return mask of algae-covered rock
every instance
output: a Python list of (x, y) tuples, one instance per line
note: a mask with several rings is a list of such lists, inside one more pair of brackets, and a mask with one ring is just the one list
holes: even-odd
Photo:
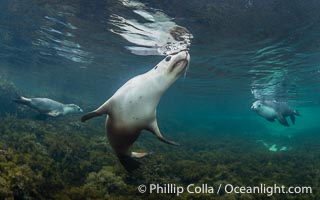
[(9, 186), (9, 184), (7, 180), (0, 175), (0, 199), (4, 199), (13, 198), (13, 193)]
[[(107, 142), (103, 127), (97, 127), (92, 124), (78, 124), (75, 118), (69, 118), (40, 121), (27, 118), (21, 118), (17, 115), (4, 115), (0, 121), (0, 199), (84, 199), (127, 199), (229, 199), (267, 199), (266, 194), (227, 194), (222, 187), (220, 194), (189, 194), (185, 192), (178, 197), (174, 194), (140, 194), (136, 188), (141, 184), (148, 185), (152, 183), (166, 184), (170, 183), (185, 187), (191, 183), (198, 185), (205, 184), (216, 186), (230, 184), (237, 186), (255, 186), (263, 183), (270, 186), (276, 183), (280, 185), (311, 185), (314, 189), (313, 194), (300, 194), (298, 199), (317, 199), (320, 195), (318, 190), (319, 182), (319, 168), (320, 160), (317, 140), (313, 137), (309, 139), (304, 138), (308, 143), (308, 148), (302, 148), (298, 151), (292, 151), (284, 154), (272, 154), (262, 149), (249, 149), (245, 145), (250, 145), (250, 141), (241, 140), (241, 148), (239, 148), (239, 141), (226, 137), (216, 137), (214, 141), (188, 138), (181, 138), (181, 143), (190, 144), (174, 149), (162, 144), (153, 138), (146, 141), (140, 137), (141, 145), (133, 149), (151, 149), (155, 152), (152, 156), (140, 159), (142, 166), (137, 172), (129, 174), (124, 170)], [(274, 194), (270, 199), (297, 199), (295, 194), (287, 195)], [(307, 150), (312, 147), (314, 151)], [(225, 141), (230, 141), (228, 146)]]
[(100, 193), (100, 196), (104, 196), (102, 195), (107, 194), (117, 193), (117, 192), (126, 190), (127, 185), (124, 181), (123, 177), (116, 174), (114, 171), (113, 167), (109, 166), (102, 168), (98, 173), (94, 172), (90, 173), (89, 174), (85, 182), (84, 189), (87, 190), (92, 190), (96, 191)]

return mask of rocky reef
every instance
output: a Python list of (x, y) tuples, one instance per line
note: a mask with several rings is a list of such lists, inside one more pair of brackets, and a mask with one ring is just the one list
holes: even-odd
[(141, 168), (132, 174), (128, 174), (122, 167), (113, 153), (105, 138), (103, 129), (90, 124), (84, 125), (77, 121), (77, 117), (42, 121), (33, 121), (29, 119), (21, 119), (15, 116), (8, 115), (0, 119), (0, 199), (147, 199), (170, 199), (174, 197), (178, 199), (264, 199), (266, 195), (250, 194), (227, 194), (223, 192), (219, 194), (192, 194), (184, 193), (177, 197), (173, 194), (139, 194), (136, 186), (142, 184), (148, 185), (152, 183), (166, 184), (173, 183), (184, 187), (191, 183), (198, 185), (205, 183), (214, 186), (221, 184), (248, 185), (257, 185), (261, 183), (272, 185), (276, 183), (280, 185), (311, 185), (314, 189), (313, 194), (285, 195), (274, 194), (270, 199), (307, 199), (319, 197), (318, 190), (320, 177), (319, 168), (320, 164), (319, 151), (307, 152), (311, 147), (288, 152), (271, 153), (267, 150), (238, 136), (226, 135), (215, 135), (213, 140), (208, 136), (194, 140), (187, 138), (180, 139), (182, 146), (174, 149), (170, 146), (163, 145), (154, 138), (150, 137), (143, 137), (134, 148), (141, 149), (152, 149), (157, 154), (142, 160), (143, 164)]
[[(160, 142), (150, 134), (144, 134), (134, 145), (135, 149), (145, 151), (154, 151), (154, 155), (140, 160), (143, 164), (140, 169), (130, 174), (125, 171), (114, 154), (106, 139), (103, 124), (99, 121), (94, 121), (84, 124), (79, 121), (79, 116), (72, 116), (43, 120), (35, 120), (26, 116), (22, 117), (23, 113), (18, 111), (14, 104), (9, 103), (4, 107), (1, 107), (0, 134), (0, 199), (78, 199), (174, 199), (271, 199), (320, 199), (320, 149), (318, 145), (319, 137), (315, 134), (317, 130), (310, 130), (310, 134), (301, 134), (292, 139), (291, 146), (296, 147), (289, 151), (271, 152), (260, 144), (256, 142), (256, 138), (242, 133), (223, 133), (199, 134), (195, 137), (187, 137), (190, 133), (171, 133), (172, 138), (180, 143), (181, 147), (173, 147)], [(139, 193), (137, 187), (141, 184), (149, 185), (155, 183), (162, 185), (171, 184), (185, 187), (191, 183), (197, 185), (207, 184), (213, 186), (231, 184), (239, 186), (253, 186), (261, 184), (271, 185), (275, 184), (290, 186), (312, 186), (313, 194), (275, 194), (268, 198), (265, 194), (229, 194), (222, 190), (219, 194), (192, 194), (185, 192), (181, 195), (171, 194)], [(1, 83), (0, 98), (1, 106), (8, 102), (9, 97), (17, 95), (12, 85)]]

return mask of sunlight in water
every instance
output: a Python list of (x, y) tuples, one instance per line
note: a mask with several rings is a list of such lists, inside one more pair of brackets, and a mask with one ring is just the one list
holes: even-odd
[(110, 23), (115, 26), (115, 29), (110, 29), (110, 31), (121, 36), (128, 41), (139, 46), (127, 46), (126, 48), (131, 51), (131, 53), (138, 55), (167, 55), (179, 52), (180, 51), (188, 49), (191, 43), (191, 40), (193, 37), (186, 28), (178, 25), (171, 18), (161, 11), (156, 9), (148, 8), (142, 3), (135, 1), (121, 1), (124, 6), (130, 9), (135, 13), (147, 21), (143, 23), (133, 19), (126, 19), (126, 18), (116, 14), (112, 14), (110, 17)]

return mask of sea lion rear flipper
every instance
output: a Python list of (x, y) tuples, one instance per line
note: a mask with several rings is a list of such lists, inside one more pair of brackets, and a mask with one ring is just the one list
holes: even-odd
[(154, 153), (152, 152), (147, 153), (143, 152), (131, 152), (131, 157), (134, 158), (141, 158), (152, 155)]
[(131, 154), (130, 156), (126, 155), (122, 156), (118, 156), (120, 162), (123, 166), (128, 172), (132, 172), (140, 167), (141, 163), (134, 158), (142, 158), (153, 154), (153, 152), (145, 153), (139, 152), (131, 152)]
[(31, 101), (31, 100), (21, 96), (20, 97), (12, 99), (13, 102), (20, 104), (29, 105)]
[(123, 156), (119, 157), (119, 159), (120, 162), (123, 166), (128, 172), (132, 172), (137, 169), (138, 169), (141, 164), (141, 163), (130, 156)]
[(276, 120), (273, 118), (266, 118), (268, 121), (273, 122)]
[(160, 140), (165, 143), (177, 146), (179, 146), (179, 144), (173, 141), (171, 141), (165, 138), (161, 133), (157, 124), (157, 123), (156, 119), (151, 125), (149, 128), (149, 130), (157, 136), (159, 140)]
[(277, 118), (282, 125), (289, 127), (290, 126), (286, 119), (282, 114), (278, 114), (277, 117)]
[(290, 114), (290, 118), (293, 124), (295, 124), (295, 116), (292, 114), (291, 116)]
[(95, 111), (88, 113), (81, 117), (81, 121), (84, 122), (90, 119), (101, 115), (101, 114)]
[(33, 118), (36, 120), (47, 120), (49, 116), (45, 114), (41, 114), (41, 113), (37, 115)]

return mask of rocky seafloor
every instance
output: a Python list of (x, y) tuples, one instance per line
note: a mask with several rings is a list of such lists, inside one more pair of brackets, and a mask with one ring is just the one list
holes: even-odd
[[(298, 134), (291, 139), (291, 151), (272, 152), (256, 141), (259, 136), (246, 133), (228, 133), (216, 132), (208, 134), (194, 133), (194, 137), (187, 133), (168, 133), (172, 139), (179, 142), (182, 146), (176, 147), (164, 144), (150, 134), (143, 133), (141, 138), (134, 145), (134, 150), (153, 151), (154, 155), (141, 159), (142, 167), (133, 173), (126, 172), (117, 159), (106, 139), (104, 129), (103, 120), (94, 120), (84, 124), (80, 122), (78, 115), (40, 120), (34, 118), (35, 114), (26, 108), (16, 105), (9, 100), (18, 94), (14, 85), (5, 81), (1, 81), (0, 88), (0, 199), (145, 199), (272, 199), (320, 199), (320, 149), (319, 142), (320, 136), (314, 132)], [(229, 184), (241, 186), (250, 186), (262, 184), (271, 185), (276, 184), (290, 186), (312, 186), (312, 194), (275, 194), (269, 197), (265, 194), (228, 194), (222, 190), (219, 194), (190, 194), (186, 192), (178, 196), (174, 194), (140, 194), (136, 188), (141, 184), (148, 185), (152, 183), (165, 184), (172, 184), (185, 187), (192, 183), (196, 185), (207, 184), (213, 186)], [(280, 136), (278, 140), (287, 140)]]

